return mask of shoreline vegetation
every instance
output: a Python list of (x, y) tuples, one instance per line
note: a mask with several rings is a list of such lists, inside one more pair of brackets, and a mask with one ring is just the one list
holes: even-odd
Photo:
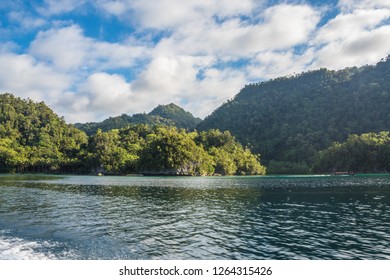
[(243, 146), (227, 131), (211, 130), (199, 132), (182, 129), (171, 126), (136, 124), (130, 125), (120, 129), (114, 129), (104, 132), (99, 128), (93, 136), (88, 136), (82, 131), (67, 123), (42, 102), (36, 103), (30, 100), (24, 100), (15, 97), (11, 94), (2, 94), (0, 100), (0, 173), (41, 173), (64, 174), (94, 174), (123, 175), (131, 173), (161, 175), (200, 176), (213, 175), (265, 175), (265, 167), (260, 164), (260, 156), (252, 153), (249, 148)]
[(101, 122), (69, 125), (44, 103), (16, 97), (9, 93), (0, 94), (0, 173), (96, 174), (117, 175), (132, 174), (178, 176), (257, 175), (272, 174), (329, 174), (333, 172), (366, 173), (390, 173), (390, 120), (389, 116), (390, 92), (390, 55), (373, 66), (354, 67), (336, 71), (323, 69), (245, 86), (234, 98), (223, 104), (202, 121), (174, 104), (160, 105), (148, 114), (122, 115)]
[[(390, 56), (374, 65), (367, 65), (360, 67), (350, 67), (340, 70), (319, 69), (247, 85), (232, 99), (223, 104), (196, 126), (198, 130), (217, 129), (222, 131), (227, 130), (240, 142), (250, 146), (253, 152), (261, 154), (262, 163), (267, 166), (267, 173), (282, 173), (291, 174), (332, 172), (333, 168), (339, 171), (368, 172), (390, 172), (390, 160), (384, 160), (379, 151), (386, 153), (389, 159), (388, 137), (383, 134), (378, 136), (381, 132), (386, 133), (390, 130)], [(320, 164), (317, 163), (320, 153), (330, 147), (337, 152), (338, 157), (329, 157), (329, 162), (325, 161), (325, 152)], [(326, 154), (330, 155), (332, 150), (328, 150)]]
[[(126, 175), (131, 174), (149, 176), (214, 176), (237, 175), (266, 175), (266, 167), (260, 163), (260, 155), (252, 153), (250, 149), (239, 143), (229, 131), (220, 132), (217, 128), (204, 131), (189, 131), (171, 126), (140, 124), (131, 124), (120, 129), (112, 129), (104, 132), (99, 128), (94, 135), (89, 136), (72, 125), (67, 124), (42, 102), (36, 103), (30, 100), (23, 100), (10, 94), (1, 94), (0, 99), (0, 173), (31, 173), (97, 175)], [(370, 133), (359, 135), (350, 135), (344, 143), (334, 142), (330, 147), (319, 152), (310, 172), (301, 173), (297, 172), (294, 174), (329, 174), (333, 172), (376, 173), (387, 173), (390, 165), (390, 138), (388, 130), (378, 133)], [(291, 172), (281, 172), (278, 174), (291, 174)]]
[(30, 178), (41, 180), (49, 180), (68, 177), (90, 177), (92, 178), (97, 177), (108, 178), (112, 177), (125, 178), (192, 178), (200, 178), (231, 179), (251, 179), (262, 178), (266, 179), (273, 178), (326, 178), (357, 177), (389, 177), (390, 173), (357, 173), (353, 175), (345, 175), (321, 174), (275, 174), (253, 175), (216, 175), (202, 176), (180, 175), (172, 175), (150, 174), (145, 175), (141, 174), (131, 173), (133, 174), (116, 174), (118, 175), (110, 174), (103, 174), (101, 175), (89, 173), (90, 174), (56, 173), (0, 173), (0, 180), (11, 178), (23, 178), (23, 180), (30, 180)]

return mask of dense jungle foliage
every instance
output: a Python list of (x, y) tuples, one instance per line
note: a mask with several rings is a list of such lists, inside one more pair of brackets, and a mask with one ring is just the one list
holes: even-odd
[(236, 97), (221, 106), (202, 122), (174, 104), (159, 106), (147, 114), (123, 115), (97, 123), (77, 124), (84, 132), (67, 123), (42, 102), (38, 103), (17, 98), (10, 94), (0, 94), (0, 172), (104, 173), (111, 174), (126, 174), (130, 173), (178, 175), (204, 175), (265, 174), (265, 167), (259, 163), (259, 153), (268, 173), (293, 174), (313, 173), (328, 173), (334, 171), (373, 172), (389, 172), (390, 90), (390, 56), (375, 65), (334, 71), (323, 69), (246, 86)]
[(313, 168), (315, 172), (330, 172), (338, 170), (343, 170), (355, 172), (364, 172), (362, 173), (374, 172), (378, 173), (390, 171), (390, 136), (388, 131), (377, 133), (370, 133), (359, 135), (350, 135), (346, 141), (342, 143), (335, 142), (330, 147), (325, 150), (320, 152), (316, 162)]
[(80, 157), (80, 150), (88, 141), (86, 134), (70, 125), (67, 125), (63, 119), (58, 117), (51, 109), (42, 102), (36, 103), (30, 100), (24, 100), (17, 98), (10, 94), (2, 94), (0, 97), (0, 172), (52, 172), (61, 170), (63, 172), (75, 172), (82, 164)]
[(183, 128), (189, 130), (193, 130), (197, 124), (202, 120), (194, 117), (191, 113), (172, 103), (168, 105), (160, 105), (147, 114), (143, 113), (135, 114), (131, 116), (125, 114), (115, 117), (111, 117), (101, 122), (77, 123), (76, 122), (75, 127), (86, 132), (87, 135), (92, 135), (96, 133), (99, 128), (103, 131), (108, 131), (112, 129), (116, 129), (123, 128), (130, 124), (147, 124), (152, 125), (175, 126), (179, 128)]
[[(197, 130), (217, 129), (230, 131), (240, 142), (250, 146), (253, 152), (261, 154), (263, 163), (267, 166), (267, 173), (309, 173), (316, 162), (319, 151), (326, 149), (334, 142), (342, 142), (347, 140), (349, 135), (390, 130), (390, 56), (375, 65), (358, 68), (354, 67), (338, 71), (333, 71), (322, 69), (245, 86), (235, 98), (225, 103), (217, 109), (201, 123), (197, 126)], [(342, 163), (334, 162), (336, 168), (347, 168)], [(362, 170), (361, 166), (356, 166), (356, 170)]]
[(121, 174), (138, 173), (149, 175), (226, 175), (265, 174), (265, 169), (259, 162), (259, 157), (237, 142), (229, 132), (221, 132), (217, 130), (212, 130), (201, 132), (191, 132), (171, 126), (153, 126), (145, 124), (133, 124), (120, 129), (114, 129), (104, 132), (100, 129), (93, 135), (89, 137), (82, 131), (68, 124), (43, 103), (36, 103), (30, 100), (23, 100), (10, 94), (1, 94), (0, 99), (0, 172), (40, 172), (63, 173), (101, 173), (117, 175)]

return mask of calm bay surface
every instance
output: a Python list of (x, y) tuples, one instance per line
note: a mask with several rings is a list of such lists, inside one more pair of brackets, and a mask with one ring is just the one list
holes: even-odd
[(105, 177), (80, 176), (0, 175), (0, 259), (208, 259), (390, 259), (390, 175), (361, 175), (345, 177), (329, 176), (281, 176), (247, 177)]

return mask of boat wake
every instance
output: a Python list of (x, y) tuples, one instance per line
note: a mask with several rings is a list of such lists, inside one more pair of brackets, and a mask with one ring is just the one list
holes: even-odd
[[(60, 259), (52, 251), (58, 246), (54, 243), (51, 243), (47, 241), (40, 242), (36, 241), (31, 241), (25, 240), (21, 238), (15, 237), (8, 237), (0, 234), (0, 260), (45, 260)], [(67, 252), (67, 257), (71, 257), (71, 252)]]

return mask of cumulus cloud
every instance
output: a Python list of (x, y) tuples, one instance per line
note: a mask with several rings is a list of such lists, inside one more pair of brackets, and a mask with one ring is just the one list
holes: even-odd
[(67, 92), (64, 96), (64, 100), (57, 104), (58, 109), (67, 115), (67, 120), (73, 122), (77, 122), (81, 120), (86, 121), (93, 121), (102, 120), (110, 116), (116, 116), (125, 113), (130, 114), (148, 111), (159, 104), (163, 101), (169, 102), (173, 96), (167, 96), (164, 100), (164, 95), (154, 91), (149, 91), (143, 90), (135, 92), (131, 83), (125, 80), (123, 76), (116, 74), (111, 74), (104, 72), (98, 72), (90, 75), (82, 82), (78, 85), (75, 92)]
[(186, 108), (190, 111), (195, 113), (198, 116), (203, 118), (210, 114), (213, 110), (229, 99), (233, 98), (248, 81), (248, 80), (244, 72), (233, 68), (226, 68), (221, 70), (212, 68), (205, 70), (204, 78), (193, 86), (192, 91), (188, 93), (188, 99), (190, 103)]
[(317, 37), (316, 35), (315, 43), (320, 44), (327, 43), (327, 42), (343, 40), (353, 37), (354, 38), (360, 37), (361, 33), (365, 31), (369, 31), (377, 28), (380, 23), (384, 20), (390, 17), (390, 10), (386, 9), (379, 9), (375, 10), (357, 10), (350, 13), (342, 14), (331, 20), (324, 26), (319, 31)]
[[(209, 0), (94, 0), (43, 0), (30, 8), (6, 10), (5, 14), (15, 29), (6, 28), (0, 20), (0, 33), (4, 34), (0, 51), (0, 62), (3, 66), (0, 72), (0, 90), (13, 92), (20, 96), (43, 100), (72, 122), (101, 120), (114, 115), (147, 112), (157, 105), (174, 102), (202, 118), (228, 99), (233, 97), (245, 84), (323, 67), (334, 69), (376, 62), (390, 53), (390, 3), (385, 0), (338, 0), (338, 14), (329, 18), (326, 7), (311, 6), (307, 1)], [(71, 17), (75, 14), (99, 17), (103, 24), (120, 24), (121, 36), (112, 37), (110, 41), (85, 35), (89, 25), (78, 21), (78, 17)], [(21, 27), (33, 37), (27, 46), (19, 46), (17, 40), (12, 41), (12, 32)]]
[(363, 9), (384, 8), (390, 8), (390, 2), (386, 0), (339, 0), (338, 5), (341, 9), (344, 12), (348, 12), (353, 11), (359, 9)]
[(115, 116), (123, 113), (134, 112), (141, 107), (137, 97), (133, 92), (131, 86), (122, 76), (115, 74), (110, 74), (103, 72), (97, 72), (90, 75), (76, 86), (74, 91), (69, 90), (62, 93), (60, 99), (52, 103), (53, 107), (59, 114), (64, 115), (69, 122), (92, 121), (102, 120), (110, 116)]
[(132, 101), (133, 93), (132, 95), (131, 85), (125, 81), (123, 77), (115, 74), (109, 74), (102, 72), (96, 73), (89, 76), (85, 82), (79, 87), (78, 91), (80, 95), (88, 99), (86, 103), (88, 109), (101, 114), (113, 114), (111, 113), (119, 114), (133, 105)]
[(300, 73), (304, 69), (309, 69), (313, 59), (314, 55), (312, 50), (308, 50), (303, 54), (296, 54), (291, 50), (279, 52), (280, 51), (268, 51), (260, 53), (252, 60), (251, 64), (247, 68), (249, 76), (251, 80), (261, 80), (270, 79), (282, 76), (287, 76)]
[(78, 68), (82, 65), (88, 52), (88, 46), (89, 40), (82, 36), (82, 30), (76, 26), (70, 26), (59, 30), (53, 29), (40, 32), (37, 37), (30, 46), (30, 52), (37, 57), (49, 61), (57, 67), (65, 70)]
[(85, 37), (81, 28), (76, 25), (72, 25), (57, 29), (50, 29), (46, 31), (39, 32), (36, 39), (31, 44), (30, 49), (30, 53), (39, 58), (50, 62), (55, 66), (63, 70), (71, 70), (88, 67), (100, 69), (128, 67), (132, 66), (135, 60), (142, 57), (147, 50), (141, 46), (134, 46), (122, 43), (115, 43), (101, 42), (91, 38)]
[[(227, 66), (222, 66), (243, 57), (251, 59), (258, 57), (260, 53), (283, 49), (302, 43), (309, 39), (320, 18), (318, 12), (306, 5), (290, 5), (285, 4), (266, 9), (258, 16), (261, 20), (256, 23), (249, 22), (237, 17), (229, 18), (220, 23), (213, 20), (207, 20), (200, 24), (189, 22), (176, 28), (171, 36), (160, 41), (155, 47), (151, 62), (134, 82), (134, 91), (149, 95), (152, 100), (158, 100), (162, 103), (167, 102), (177, 102), (199, 116), (204, 117), (226, 100), (232, 97), (252, 78), (266, 78), (258, 74), (266, 70), (257, 68), (258, 75), (246, 76), (250, 72), (256, 72), (255, 68), (247, 68), (237, 69)], [(275, 75), (286, 73), (274, 68)], [(278, 69), (285, 69), (281, 62)], [(296, 17), (289, 16), (292, 12)]]
[(41, 18), (34, 17), (31, 15), (22, 10), (17, 10), (10, 12), (8, 15), (8, 19), (18, 25), (25, 30), (35, 29), (43, 26), (46, 24), (46, 20), (45, 20)]
[(140, 94), (139, 98), (149, 100), (149, 109), (156, 105), (174, 102), (183, 106), (198, 116), (204, 117), (223, 102), (234, 96), (246, 81), (244, 74), (240, 71), (231, 68), (217, 69), (213, 66), (215, 62), (214, 58), (207, 56), (193, 57), (195, 56), (162, 56), (156, 58), (149, 64), (147, 68), (133, 84), (134, 91)]
[(38, 62), (32, 57), (28, 55), (18, 55), (11, 53), (0, 53), (0, 63), (3, 67), (0, 67), (0, 91), (14, 93), (25, 98), (28, 97), (37, 101), (47, 100), (51, 100), (55, 102), (59, 99), (62, 92), (63, 92), (69, 87), (71, 80), (67, 75), (55, 72), (49, 67), (42, 63)]
[(64, 13), (68, 13), (73, 11), (81, 7), (88, 2), (86, 1), (88, 0), (44, 0), (42, 5), (37, 7), (37, 9), (42, 15), (47, 17), (48, 16), (56, 15)]
[(134, 18), (137, 24), (144, 28), (167, 29), (176, 29), (177, 27), (190, 22), (203, 22), (208, 20), (215, 16), (223, 18), (252, 13), (255, 7), (259, 6), (266, 1), (243, 0), (239, 1), (233, 0), (216, 0), (212, 1), (206, 0), (189, 0), (185, 1), (179, 0), (159, 0), (161, 1), (147, 0), (140, 1), (134, 0), (98, 0), (95, 5), (108, 13), (117, 16), (122, 19), (127, 20)]
[(157, 92), (162, 95), (177, 93), (184, 91), (183, 84), (190, 84), (196, 80), (197, 70), (198, 67), (206, 66), (210, 61), (206, 58), (186, 56), (159, 56), (154, 59), (147, 67), (145, 71), (143, 72), (135, 83), (135, 90), (146, 92)]
[[(258, 14), (253, 15), (255, 22), (246, 20), (237, 13), (235, 17), (228, 18), (221, 22), (217, 21), (212, 16), (206, 17), (201, 21), (188, 21), (177, 26), (169, 37), (163, 39), (156, 47), (156, 52), (163, 53), (194, 55), (205, 54), (222, 56), (250, 56), (261, 51), (272, 49), (285, 49), (306, 41), (315, 28), (320, 19), (319, 13), (307, 5), (294, 5), (280, 4), (266, 9)], [(294, 13), (293, 17), (289, 16)]]
[(383, 23), (390, 18), (390, 10), (382, 7), (377, 9), (361, 9), (349, 10), (336, 16), (335, 18), (331, 20), (318, 31), (315, 39), (311, 42), (313, 47), (316, 48), (315, 55), (316, 59), (312, 67), (327, 67), (333, 69), (338, 69), (349, 66), (360, 66), (366, 64), (372, 64), (377, 62), (388, 55), (390, 51), (390, 38), (389, 34), (390, 26)]

